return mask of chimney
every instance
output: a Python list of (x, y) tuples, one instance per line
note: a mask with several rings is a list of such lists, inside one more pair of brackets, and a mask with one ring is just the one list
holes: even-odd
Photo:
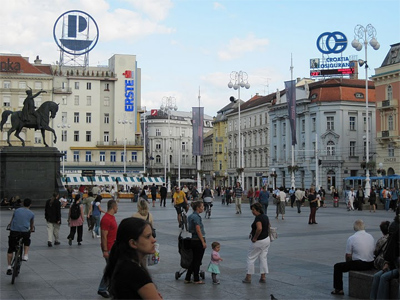
[(41, 64), (42, 60), (40, 60), (38, 55), (37, 54), (35, 61), (34, 59), (34, 64)]

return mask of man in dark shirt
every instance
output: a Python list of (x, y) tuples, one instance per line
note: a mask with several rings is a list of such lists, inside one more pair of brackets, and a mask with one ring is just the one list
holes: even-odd
[(165, 183), (163, 183), (162, 187), (160, 189), (160, 208), (164, 202), (164, 208), (166, 205), (167, 189), (165, 186)]
[(236, 210), (236, 214), (241, 214), (241, 206), (243, 195), (243, 190), (239, 181), (235, 183), (237, 184), (236, 185), (233, 189), (233, 196), (235, 200)]
[(156, 185), (155, 186), (154, 182), (150, 189), (152, 198), (153, 207), (155, 207), (156, 198), (158, 189)]

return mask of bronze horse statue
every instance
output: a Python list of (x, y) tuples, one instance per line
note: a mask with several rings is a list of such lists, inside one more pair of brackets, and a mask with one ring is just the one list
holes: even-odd
[[(25, 142), (19, 135), (23, 127), (32, 128), (36, 130), (40, 129), (42, 134), (44, 146), (48, 147), (48, 146), (45, 140), (45, 131), (51, 131), (54, 136), (54, 144), (58, 140), (54, 130), (49, 126), (50, 118), (54, 119), (59, 108), (59, 104), (51, 101), (46, 101), (35, 111), (40, 118), (39, 123), (37, 121), (37, 116), (30, 114), (28, 121), (24, 121), (23, 112), (21, 111), (14, 111), (6, 110), (2, 113), (2, 117), (0, 125), (0, 131), (3, 131), (4, 124), (6, 123), (9, 116), (11, 115), (11, 123), (12, 127), (8, 131), (8, 135), (7, 142), (9, 146), (13, 146), (10, 142), (10, 137), (11, 133), (15, 131), (15, 136), (22, 142), (22, 146), (25, 146)], [(40, 128), (38, 128), (38, 124), (40, 124)]]

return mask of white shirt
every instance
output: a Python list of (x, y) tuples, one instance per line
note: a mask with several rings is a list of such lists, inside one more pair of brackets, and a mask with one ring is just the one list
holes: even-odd
[(374, 260), (374, 255), (375, 243), (374, 239), (371, 234), (370, 234), (363, 230), (358, 231), (348, 238), (346, 246), (346, 254), (352, 254), (352, 260), (361, 260), (366, 262), (370, 262)]
[(280, 191), (279, 194), (280, 200), (281, 202), (285, 202), (286, 200), (286, 193), (282, 191)]

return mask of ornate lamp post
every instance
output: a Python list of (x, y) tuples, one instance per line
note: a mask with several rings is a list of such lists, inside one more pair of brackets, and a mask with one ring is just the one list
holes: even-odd
[[(234, 97), (230, 97), (230, 101), (239, 103), (238, 104), (238, 146), (239, 152), (238, 159), (238, 163), (237, 165), (239, 169), (242, 169), (244, 164), (243, 161), (242, 149), (241, 144), (241, 135), (240, 130), (241, 132), (240, 105), (240, 89), (243, 88), (249, 89), (250, 88), (250, 84), (248, 82), (248, 75), (247, 73), (242, 71), (236, 72), (237, 71), (232, 71), (230, 75), (230, 80), (228, 84), (228, 87), (238, 91), (238, 99), (235, 101)], [(244, 189), (244, 172), (241, 172), (241, 184)]]
[(162, 103), (159, 109), (168, 115), (168, 144), (167, 149), (168, 157), (166, 161), (166, 162), (168, 166), (168, 173), (164, 175), (166, 179), (168, 174), (168, 192), (171, 192), (171, 183), (170, 162), (170, 153), (171, 149), (170, 142), (171, 135), (170, 128), (170, 117), (172, 113), (173, 109), (175, 111), (179, 110), (176, 104), (176, 99), (173, 97), (163, 97), (162, 99)]
[(65, 149), (65, 144), (67, 136), (67, 129), (71, 127), (71, 125), (63, 122), (62, 124), (58, 124), (57, 126), (59, 129), (60, 127), (62, 131), (61, 133), (63, 145), (64, 150), (63, 150), (62, 165), (62, 176), (64, 176), (65, 172), (65, 163), (67, 152)]
[(124, 119), (122, 120), (118, 120), (118, 124), (120, 124), (124, 125), (124, 153), (123, 160), (124, 174), (126, 174), (126, 155), (127, 157), (126, 148), (126, 141), (127, 143), (126, 134), (126, 124), (132, 124), (133, 122), (132, 120), (128, 120)]
[[(367, 56), (368, 40), (370, 45), (374, 50), (378, 50), (380, 47), (380, 45), (376, 39), (376, 29), (369, 23), (365, 28), (361, 25), (357, 25), (354, 30), (355, 36), (354, 40), (352, 41), (352, 45), (357, 51), (361, 51), (363, 46), (362, 43), (364, 44), (365, 54), (365, 60), (358, 60), (360, 67), (365, 66), (366, 103), (366, 163), (368, 166), (369, 158), (369, 127), (368, 104), (368, 73)], [(371, 188), (370, 181), (370, 177), (369, 168), (366, 168), (366, 178), (365, 191), (366, 197), (369, 197)]]

